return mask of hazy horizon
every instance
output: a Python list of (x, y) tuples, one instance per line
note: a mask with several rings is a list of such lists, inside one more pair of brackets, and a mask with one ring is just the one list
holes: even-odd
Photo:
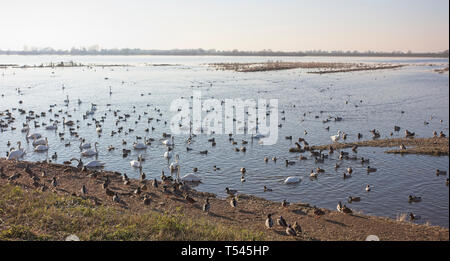
[(4, 2), (0, 11), (0, 22), (3, 26), (0, 50), (23, 50), (25, 46), (42, 48), (67, 49), (97, 45), (104, 49), (123, 48), (156, 49), (160, 50), (181, 49), (204, 49), (254, 51), (268, 49), (285, 52), (315, 50), (333, 51), (335, 50), (364, 52), (368, 50), (383, 52), (402, 51), (411, 51), (416, 53), (439, 52), (449, 49), (449, 2), (445, 0), (422, 1), (418, 0), (378, 1), (358, 1), (354, 0), (334, 1), (330, 0), (297, 2), (289, 0), (277, 1), (229, 1), (225, 2), (197, 0), (188, 2), (179, 0), (155, 1), (130, 0), (126, 2), (100, 0), (95, 2), (81, 1), (61, 1), (51, 0), (35, 1), (20, 0)]

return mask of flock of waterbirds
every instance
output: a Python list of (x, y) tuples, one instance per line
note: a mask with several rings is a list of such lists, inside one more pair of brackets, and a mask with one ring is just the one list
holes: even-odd
[[(48, 110), (42, 112), (28, 111), (18, 108), (13, 108), (0, 112), (0, 132), (16, 130), (14, 112), (16, 111), (21, 115), (25, 115), (26, 122), (22, 123), (21, 131), (25, 136), (25, 141), (32, 144), (35, 153), (47, 152), (50, 146), (47, 138), (37, 132), (32, 132), (42, 127), (47, 131), (55, 131), (66, 148), (73, 145), (66, 141), (67, 134), (79, 140), (80, 155), (62, 163), (69, 165), (76, 161), (78, 170), (97, 169), (104, 167), (105, 163), (96, 159), (84, 163), (82, 158), (99, 157), (98, 142), (90, 143), (78, 134), (77, 130), (85, 126), (94, 126), (100, 140), (103, 134), (102, 126), (109, 115), (113, 115), (116, 128), (109, 133), (113, 137), (118, 134), (122, 133), (126, 136), (132, 136), (133, 130), (127, 121), (131, 114), (137, 114), (136, 107), (132, 106), (132, 113), (122, 113), (119, 109), (113, 110), (111, 104), (107, 104), (108, 112), (96, 118), (97, 104), (91, 103), (89, 110), (82, 114), (83, 121), (79, 120), (67, 120), (73, 117), (68, 105), (72, 102), (67, 95), (61, 108), (57, 109), (58, 105), (54, 104), (50, 105)], [(136, 136), (132, 142), (122, 139), (122, 155), (124, 159), (130, 154), (132, 149), (138, 151), (147, 149), (155, 142), (160, 142), (167, 148), (162, 156), (168, 163), (170, 176), (165, 175), (164, 169), (161, 175), (161, 183), (155, 178), (151, 183), (153, 187), (158, 188), (158, 183), (162, 184), (163, 193), (180, 194), (189, 202), (196, 202), (193, 198), (187, 194), (179, 193), (190, 183), (202, 182), (202, 178), (195, 174), (198, 169), (193, 167), (193, 172), (180, 177), (181, 166), (179, 154), (174, 154), (175, 148), (175, 137), (168, 133), (164, 133), (160, 139)], [(315, 163), (323, 163), (334, 155), (334, 150), (331, 145), (328, 151), (318, 150), (311, 148), (305, 138), (299, 137), (294, 147), (288, 151), (300, 153), (298, 161), (308, 160), (304, 153), (309, 152)], [(357, 156), (358, 147), (354, 146), (349, 153), (341, 149), (338, 153), (338, 162), (334, 167), (336, 171), (341, 168), (344, 162), (359, 162), (359, 164), (367, 164), (367, 174), (378, 170), (369, 165), (369, 159)], [(143, 121), (149, 125), (144, 132), (149, 133), (155, 129), (152, 123), (168, 125), (167, 121), (162, 119), (163, 114), (159, 108), (153, 106), (156, 117), (150, 117), (147, 111), (139, 114), (136, 123)], [(13, 142), (7, 140), (7, 146), (11, 149), (5, 153), (8, 160), (20, 160), (26, 153), (21, 141), (17, 141), (18, 148), (12, 147)], [(260, 139), (265, 136), (258, 134), (254, 135), (248, 140), (237, 141), (233, 135), (229, 133), (229, 141), (235, 151), (246, 152), (246, 144)], [(290, 226), (281, 215), (275, 223), (286, 228), (287, 235), (295, 235), (301, 232), (301, 228), (296, 222)], [(141, 181), (146, 179), (142, 164), (145, 159), (141, 154), (137, 159), (130, 161), (131, 167), (139, 169)], [(201, 136), (192, 133), (192, 121), (189, 126), (178, 126), (191, 129), (191, 133), (185, 141), (185, 148), (187, 152), (193, 150), (189, 145)], [(225, 191), (229, 195), (231, 208), (236, 210), (238, 202), (238, 192), (227, 187)], [(330, 136), (331, 142), (336, 143), (347, 138), (348, 134), (339, 130), (336, 135)], [(108, 190), (108, 180), (105, 180), (103, 187), (114, 202), (120, 202), (119, 195)], [(318, 178), (325, 170), (318, 167), (310, 171), (309, 177), (313, 180)], [(352, 210), (339, 200), (337, 210), (342, 213), (351, 214)], [(342, 173), (343, 179), (352, 178), (353, 169), (350, 163)], [(301, 182), (301, 178), (297, 176), (289, 176), (283, 182), (288, 184)], [(268, 214), (265, 225), (271, 229), (274, 225), (272, 214)], [(408, 202), (420, 202), (422, 197), (409, 195)], [(203, 205), (203, 211), (208, 212), (211, 208), (208, 197)], [(360, 201), (362, 197), (350, 196), (346, 200), (350, 203)], [(373, 139), (380, 138), (379, 130), (374, 129), (370, 131)], [(264, 156), (264, 162), (277, 161), (277, 156)], [(240, 168), (241, 176), (241, 182), (245, 182), (246, 167)], [(416, 133), (405, 130), (405, 137), (413, 138)], [(295, 161), (285, 159), (286, 167), (298, 163)], [(436, 175), (447, 175), (446, 171), (436, 169)], [(216, 146), (216, 140), (210, 137), (208, 141), (212, 146)], [(123, 177), (124, 184), (129, 184), (129, 179), (124, 172)], [(58, 156), (56, 151), (48, 161), (57, 160)], [(315, 208), (314, 214), (318, 217), (322, 214), (320, 209)], [(373, 187), (365, 183), (365, 191), (370, 192)], [(59, 184), (54, 176), (51, 185), (55, 187)], [(434, 131), (433, 136), (445, 137), (442, 131), (438, 134)], [(149, 204), (149, 198), (147, 194), (143, 200), (144, 204)], [(198, 151), (198, 153), (208, 155), (208, 149)], [(84, 184), (80, 190), (84, 194), (88, 193)], [(274, 191), (264, 185), (264, 192)], [(410, 219), (419, 219), (414, 214), (410, 213)], [(111, 145), (106, 149), (110, 151), (117, 149)], [(138, 195), (143, 188), (138, 188), (134, 193)], [(288, 203), (285, 199), (281, 204), (284, 208)], [(398, 132), (401, 128), (394, 125), (394, 131)], [(356, 138), (361, 139), (364, 134), (358, 133)], [(341, 117), (335, 117), (333, 121), (341, 121)], [(289, 140), (293, 140), (293, 136), (285, 136)], [(214, 165), (213, 171), (221, 169)], [(82, 104), (81, 100), (77, 99), (76, 104)], [(65, 131), (57, 132), (61, 126)], [(406, 149), (403, 143), (399, 149)], [(176, 179), (171, 175), (176, 172)], [(147, 104), (148, 108), (152, 107), (151, 103)], [(46, 123), (43, 119), (48, 119), (49, 123)], [(132, 148), (126, 147), (132, 143)], [(9, 180), (17, 177), (8, 177)], [(450, 181), (447, 177), (446, 184)], [(72, 112), (77, 113), (76, 108)], [(307, 135), (306, 129), (303, 135)], [(326, 122), (331, 120), (326, 118)], [(112, 91), (110, 87), (110, 96)], [(16, 90), (20, 93), (20, 89)]]

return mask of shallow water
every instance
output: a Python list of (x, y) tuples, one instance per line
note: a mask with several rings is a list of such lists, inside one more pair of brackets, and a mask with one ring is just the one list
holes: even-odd
[[(434, 129), (449, 134), (449, 75), (435, 73), (434, 69), (448, 66), (448, 59), (440, 59), (301, 57), (251, 57), (125, 56), (0, 56), (0, 64), (11, 63), (28, 65), (72, 60), (80, 63), (129, 64), (133, 67), (73, 68), (0, 69), (0, 93), (6, 96), (0, 99), (0, 112), (14, 107), (37, 112), (47, 111), (50, 104), (57, 104), (53, 111), (68, 110), (72, 120), (81, 120), (79, 134), (89, 142), (99, 141), (99, 159), (107, 164), (104, 169), (125, 172), (132, 177), (138, 177), (139, 172), (131, 168), (129, 162), (141, 154), (146, 158), (142, 168), (148, 177), (159, 177), (162, 169), (168, 173), (168, 162), (162, 157), (166, 149), (159, 140), (164, 132), (170, 132), (169, 122), (174, 113), (169, 111), (170, 102), (177, 98), (191, 96), (193, 90), (201, 90), (204, 98), (256, 98), (278, 99), (280, 113), (284, 109), (286, 119), (279, 130), (279, 141), (271, 147), (248, 142), (246, 153), (235, 152), (226, 135), (214, 135), (218, 146), (211, 147), (207, 135), (199, 135), (190, 146), (194, 151), (186, 152), (186, 135), (175, 136), (175, 152), (180, 155), (181, 175), (192, 172), (192, 167), (197, 167), (203, 183), (197, 186), (196, 190), (212, 192), (225, 197), (225, 187), (236, 189), (240, 192), (279, 201), (286, 199), (292, 202), (300, 201), (335, 210), (338, 200), (363, 213), (395, 218), (402, 213), (412, 212), (422, 217), (418, 222), (449, 227), (449, 189), (445, 184), (446, 176), (435, 176), (435, 169), (449, 170), (449, 158), (418, 155), (396, 155), (382, 153), (388, 148), (359, 148), (357, 155), (370, 159), (370, 166), (377, 168), (377, 172), (367, 174), (365, 165), (351, 161), (344, 161), (341, 168), (335, 172), (334, 165), (337, 161), (337, 152), (322, 164), (315, 164), (309, 153), (304, 153), (309, 160), (298, 162), (298, 154), (287, 152), (298, 137), (303, 137), (311, 144), (327, 144), (338, 129), (349, 133), (348, 140), (354, 141), (359, 131), (366, 139), (370, 137), (369, 130), (376, 128), (383, 137), (388, 137), (395, 124), (403, 128), (393, 137), (402, 137), (405, 128), (414, 132), (421, 137), (430, 137)], [(268, 60), (406, 63), (410, 65), (399, 69), (316, 75), (302, 69), (266, 72), (240, 73), (229, 71), (217, 71), (203, 64), (213, 62), (245, 62), (264, 61)], [(28, 152), (23, 159), (33, 161), (43, 160), (58, 152), (58, 164), (73, 157), (81, 157), (77, 138), (70, 136), (68, 129), (59, 125), (57, 132), (47, 131), (42, 127), (33, 131), (48, 137), (50, 148), (48, 154), (34, 153), (31, 144), (27, 145), (20, 130), (26, 116), (14, 111), (16, 130), (0, 132), (0, 152), (5, 156), (7, 141), (15, 142), (20, 140)], [(122, 158), (122, 148), (130, 148), (136, 136), (156, 138), (146, 151), (134, 151), (126, 158)], [(113, 136), (109, 135), (115, 127), (115, 117), (109, 110), (121, 110), (119, 116), (129, 112), (131, 117), (118, 125), (134, 129), (128, 136), (123, 133)], [(86, 122), (93, 123), (92, 118), (100, 119), (106, 113), (101, 139), (96, 135), (95, 124), (87, 127)], [(319, 166), (326, 171), (315, 180), (309, 180), (309, 172)], [(81, 117), (90, 107), (90, 103), (96, 103), (98, 110), (86, 120)], [(282, 181), (289, 176), (302, 177), (300, 184), (286, 185)], [(352, 178), (344, 180), (341, 174), (348, 165), (354, 169)], [(407, 199), (410, 194), (423, 197), (423, 202), (409, 204)], [(344, 118), (341, 122), (321, 123), (329, 116)], [(361, 202), (349, 204), (345, 200), (350, 196), (361, 196)], [(246, 182), (241, 182), (240, 167), (247, 168)], [(177, 66), (145, 66), (146, 63), (169, 63)], [(54, 116), (49, 113), (37, 121), (48, 123)], [(277, 162), (264, 163), (264, 156), (279, 158)], [(284, 159), (295, 160), (297, 164), (285, 167)], [(65, 141), (60, 141), (58, 132), (66, 132)], [(68, 107), (63, 105), (67, 94), (71, 101)], [(108, 145), (116, 146), (116, 151), (107, 152)], [(273, 192), (263, 192), (263, 185), (273, 189)], [(200, 155), (198, 151), (208, 149), (208, 155)], [(364, 189), (369, 183), (373, 190), (367, 193)], [(249, 135), (235, 138), (251, 141)], [(154, 130), (147, 134), (144, 129), (155, 126)], [(147, 117), (155, 117), (151, 124), (147, 124)], [(160, 108), (162, 116), (158, 115), (154, 108)], [(78, 98), (84, 102), (80, 105), (75, 102)], [(139, 114), (143, 119), (135, 124)], [(213, 171), (215, 164), (222, 169)], [(22, 95), (17, 94), (16, 88), (20, 88)], [(291, 135), (294, 141), (283, 138)], [(129, 143), (122, 146), (122, 138)], [(114, 93), (109, 96), (109, 85)], [(71, 147), (63, 146), (70, 141)]]

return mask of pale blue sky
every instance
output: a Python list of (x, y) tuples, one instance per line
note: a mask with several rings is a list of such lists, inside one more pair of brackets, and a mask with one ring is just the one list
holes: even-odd
[(0, 4), (0, 49), (21, 49), (25, 46), (50, 47), (68, 49), (72, 47), (89, 46), (97, 44), (104, 48), (181, 49), (188, 48), (257, 50), (268, 49), (286, 51), (309, 50), (365, 50), (388, 51), (395, 50), (421, 52), (448, 50), (449, 42), (449, 0), (313, 0), (296, 1), (284, 0), (226, 0), (220, 1), (208, 0), (166, 0), (162, 1), (134, 0), (119, 1), (115, 0), (38, 0), (2, 0)]

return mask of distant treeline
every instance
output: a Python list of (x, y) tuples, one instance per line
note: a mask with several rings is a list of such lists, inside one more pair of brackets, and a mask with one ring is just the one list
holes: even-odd
[(209, 55), (232, 56), (360, 56), (383, 57), (430, 57), (449, 58), (449, 53), (448, 49), (442, 52), (430, 53), (417, 53), (396, 51), (390, 52), (382, 52), (368, 51), (364, 52), (352, 51), (325, 51), (319, 50), (292, 52), (287, 52), (267, 50), (257, 51), (242, 51), (236, 50), (228, 51), (224, 51), (212, 49), (183, 49), (161, 50), (154, 50), (132, 49), (127, 48), (123, 49), (110, 49), (88, 48), (73, 48), (69, 50), (55, 50), (51, 48), (47, 48), (39, 49), (35, 48), (30, 50), (28, 49), (20, 51), (8, 50), (0, 50), (0, 55)]

